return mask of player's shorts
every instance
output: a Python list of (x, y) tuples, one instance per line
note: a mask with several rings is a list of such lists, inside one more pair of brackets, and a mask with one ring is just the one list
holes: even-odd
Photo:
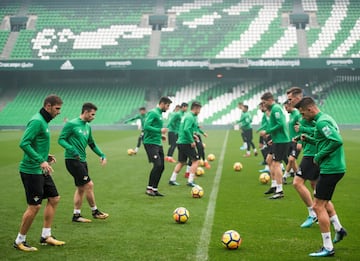
[(297, 171), (296, 176), (300, 177), (305, 180), (316, 181), (319, 177), (320, 170), (318, 165), (313, 162), (314, 157), (312, 156), (304, 156), (301, 161), (298, 172)]
[(320, 174), (319, 179), (316, 185), (316, 189), (314, 194), (314, 198), (315, 197), (322, 200), (331, 200), (337, 183), (343, 178), (344, 174), (345, 173), (340, 173), (336, 174)]
[(259, 144), (262, 144), (267, 145), (267, 142), (265, 138), (263, 138), (265, 137), (260, 135), (259, 138)]
[(199, 156), (195, 148), (191, 147), (191, 144), (178, 144), (178, 161), (182, 163), (186, 163), (187, 159), (190, 159), (191, 161), (195, 161), (199, 160)]
[(296, 159), (297, 159), (301, 151), (300, 152), (297, 148), (297, 143), (295, 142), (290, 142), (289, 145), (290, 143), (289, 148), (289, 152), (288, 156), (291, 156), (295, 158)]
[(289, 145), (289, 143), (273, 143), (271, 147), (271, 152), (273, 160), (279, 162), (284, 161), (286, 162), (288, 157)]
[(91, 181), (91, 179), (88, 173), (88, 167), (86, 162), (82, 162), (78, 160), (72, 159), (65, 159), (65, 164), (68, 171), (73, 177), (74, 179), (75, 186), (82, 186), (86, 184)]
[(59, 196), (57, 189), (51, 175), (35, 174), (29, 174), (20, 172), (21, 178), (25, 191), (27, 203), (30, 205), (40, 205), (43, 199), (55, 197)]
[(163, 147), (158, 145), (152, 144), (144, 144), (144, 147), (146, 151), (148, 158), (149, 162), (154, 163), (160, 164), (164, 162), (164, 154)]
[(173, 132), (168, 132), (168, 142), (170, 146), (172, 145), (176, 145), (176, 144), (178, 137), (177, 133)]

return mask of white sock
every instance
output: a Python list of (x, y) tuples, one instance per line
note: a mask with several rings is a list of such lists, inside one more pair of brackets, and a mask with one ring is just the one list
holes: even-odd
[(257, 151), (255, 147), (254, 149), (254, 153), (258, 152)]
[(323, 241), (323, 246), (328, 250), (332, 250), (333, 248), (333, 244), (331, 238), (331, 233), (329, 232), (325, 232), (327, 233), (321, 233)]
[(98, 208), (97, 207), (96, 205), (93, 207), (91, 207), (91, 210), (94, 211)]
[(187, 165), (186, 170), (186, 172), (190, 172), (190, 167), (191, 166)]
[(342, 225), (340, 223), (339, 219), (337, 215), (333, 215), (335, 216), (330, 217), (330, 220), (334, 227), (335, 231), (340, 231), (342, 227)]
[(246, 153), (248, 155), (250, 155), (250, 151), (248, 149)]
[(188, 183), (193, 183), (195, 175), (194, 173), (190, 173), (188, 179)]
[(16, 244), (19, 244), (26, 241), (26, 235), (21, 235), (23, 234), (18, 233), (17, 237), (15, 241)]
[(317, 216), (315, 212), (312, 207), (307, 207), (309, 214), (309, 216), (314, 217), (316, 217)]
[(42, 228), (42, 235), (40, 235), (44, 238), (48, 238), (47, 237), (51, 236), (51, 228)]
[(276, 184), (276, 193), (281, 192), (283, 191), (283, 187), (282, 184)]
[(283, 163), (279, 164), (281, 165), (281, 168), (284, 172), (285, 169)]
[(272, 180), (271, 185), (271, 187), (276, 187), (277, 183), (276, 184), (276, 180)]
[(81, 212), (81, 209), (74, 209), (73, 214), (77, 214), (75, 215), (79, 214), (80, 216)]
[(174, 172), (173, 172), (171, 177), (170, 180), (171, 181), (176, 181), (176, 180), (178, 173)]
[(152, 190), (154, 188), (151, 186), (147, 186), (147, 190)]
[(288, 171), (285, 171), (283, 175), (283, 177), (287, 178), (287, 177), (291, 176), (290, 175)]
[(264, 169), (266, 170), (269, 170), (269, 166), (267, 165), (266, 164)]

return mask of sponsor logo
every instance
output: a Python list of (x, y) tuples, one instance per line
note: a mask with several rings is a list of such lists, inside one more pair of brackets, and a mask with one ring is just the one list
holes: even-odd
[(34, 64), (29, 62), (0, 62), (0, 68), (33, 68), (34, 66)]
[(205, 67), (209, 67), (209, 61), (207, 60), (196, 61), (192, 60), (157, 60), (157, 67), (174, 67), (172, 68), (181, 67), (197, 67), (201, 68)]
[(74, 68), (71, 62), (69, 61), (71, 60), (69, 60), (65, 61), (61, 66), (60, 69), (63, 70), (74, 70)]

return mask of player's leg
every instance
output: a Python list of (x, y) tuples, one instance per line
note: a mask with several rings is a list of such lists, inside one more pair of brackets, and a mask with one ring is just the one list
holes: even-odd
[(177, 162), (176, 161), (173, 157), (174, 152), (176, 148), (176, 146), (177, 136), (175, 132), (169, 132), (168, 134), (169, 146), (168, 150), (167, 155), (165, 158), (166, 161), (173, 163)]
[(282, 175), (282, 169), (281, 164), (284, 159), (287, 158), (287, 154), (289, 147), (289, 143), (275, 143), (271, 146), (273, 146), (273, 159), (271, 167), (271, 171), (275, 174), (273, 174), (276, 181), (276, 190), (274, 195), (269, 198), (270, 199), (277, 199), (285, 197), (284, 196), (283, 187), (282, 180), (283, 182)]
[(153, 165), (154, 163), (154, 167), (152, 173), (152, 180), (151, 182), (154, 194), (156, 195), (154, 196), (164, 196), (163, 194), (158, 191), (158, 185), (160, 181), (162, 174), (164, 170), (164, 157), (165, 159), (163, 148), (162, 146), (156, 146), (157, 152), (157, 158), (154, 158)]

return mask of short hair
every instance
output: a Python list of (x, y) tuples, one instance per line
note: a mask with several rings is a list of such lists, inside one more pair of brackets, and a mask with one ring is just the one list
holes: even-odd
[(295, 96), (302, 94), (303, 94), (303, 90), (299, 87), (291, 87), (291, 88), (287, 90), (286, 94), (291, 94)]
[(172, 103), (171, 99), (165, 96), (164, 96), (160, 98), (159, 103), (160, 105), (162, 103), (167, 104), (171, 104)]
[(188, 103), (184, 102), (182, 103), (181, 104), (182, 109), (184, 107), (188, 107)]
[(139, 110), (140, 111), (146, 110), (146, 108), (144, 107), (140, 107)]
[(272, 93), (271, 92), (268, 92), (264, 93), (261, 97), (262, 100), (274, 100), (274, 97)]
[(247, 111), (248, 109), (248, 105), (243, 105), (243, 106)]
[(175, 107), (176, 108), (180, 108), (181, 107), (178, 103)]
[(312, 106), (316, 105), (315, 101), (313, 100), (314, 99), (308, 96), (306, 96), (302, 98), (303, 99), (299, 101), (295, 106), (295, 108), (299, 109), (300, 108), (305, 109)]
[(201, 109), (202, 106), (200, 102), (196, 101), (194, 101), (191, 106), (191, 110), (195, 108), (199, 108), (200, 107)]
[(63, 103), (62, 99), (58, 96), (54, 94), (50, 94), (52, 95), (48, 95), (44, 100), (44, 101), (43, 105), (46, 106), (48, 104), (52, 105), (50, 106), (58, 105), (62, 105)]
[(238, 106), (243, 105), (243, 102), (239, 101), (241, 102), (238, 102)]
[(84, 103), (82, 107), (82, 113), (86, 112), (84, 111), (89, 111), (93, 110), (97, 111), (97, 109), (96, 105), (92, 104), (94, 103), (86, 102), (88, 103)]

